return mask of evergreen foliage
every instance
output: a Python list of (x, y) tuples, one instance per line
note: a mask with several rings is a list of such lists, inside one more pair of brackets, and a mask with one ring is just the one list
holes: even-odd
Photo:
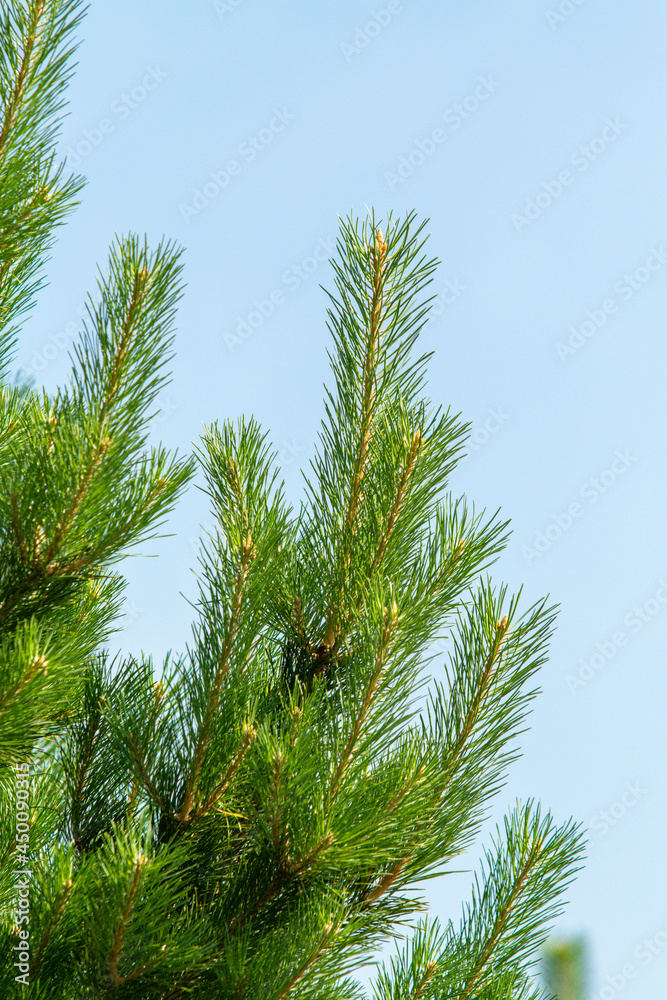
[[(544, 600), (527, 609), (485, 575), (507, 541), (507, 523), (447, 494), (447, 479), (464, 451), (468, 427), (424, 397), (425, 356), (415, 350), (430, 305), (425, 293), (437, 263), (426, 256), (424, 227), (410, 214), (402, 220), (342, 222), (328, 314), (332, 375), (317, 452), (298, 511), (288, 505), (268, 438), (252, 418), (208, 427), (197, 452), (217, 529), (205, 542), (192, 644), (157, 668), (149, 658), (110, 661), (103, 648), (118, 612), (123, 580), (112, 567), (129, 548), (153, 536), (194, 474), (194, 462), (146, 445), (152, 403), (165, 380), (180, 280), (179, 249), (166, 242), (153, 251), (134, 235), (117, 241), (90, 303), (68, 386), (51, 394), (0, 382), (0, 996), (49, 1000), (225, 998), (355, 1000), (365, 995), (353, 974), (391, 936), (408, 933), (408, 945), (377, 975), (375, 1000), (532, 1000), (542, 995), (530, 979), (531, 963), (581, 858), (581, 835), (571, 822), (559, 825), (532, 802), (511, 809), (486, 854), (459, 923), (442, 927), (424, 917), (418, 883), (443, 871), (472, 844), (513, 759), (555, 614)], [(81, 184), (55, 163), (54, 145), (81, 7), (77, 0), (1, 0), (0, 301), (3, 370), (7, 373), (19, 324), (39, 287), (46, 253)], [(442, 679), (426, 684), (429, 647), (444, 634), (452, 641)], [(29, 920), (22, 921), (17, 892), (23, 872), (29, 872)], [(28, 833), (22, 833), (15, 802), (29, 788)], [(27, 987), (16, 981), (19, 949), (29, 950)]]

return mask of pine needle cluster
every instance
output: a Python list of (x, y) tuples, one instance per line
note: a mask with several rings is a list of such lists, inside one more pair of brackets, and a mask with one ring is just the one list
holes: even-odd
[[(416, 349), (431, 301), (425, 294), (437, 264), (426, 255), (425, 225), (414, 217), (342, 221), (328, 311), (332, 373), (318, 445), (298, 510), (286, 501), (275, 452), (254, 418), (213, 424), (190, 460), (146, 444), (152, 407), (166, 378), (181, 278), (180, 250), (166, 241), (153, 251), (136, 236), (118, 239), (93, 294), (67, 386), (51, 394), (8, 382), (8, 373), (20, 321), (33, 304), (55, 230), (73, 206), (82, 179), (66, 177), (54, 151), (81, 7), (77, 0), (17, 0), (0, 6), (0, 594), (0, 996), (61, 1000), (233, 1000), (358, 1000), (366, 995), (354, 974), (390, 937), (407, 936), (407, 945), (377, 973), (373, 1000), (538, 1000), (530, 966), (582, 857), (579, 831), (571, 821), (560, 826), (533, 801), (512, 808), (487, 850), (460, 919), (442, 926), (426, 917), (419, 883), (443, 872), (474, 840), (514, 757), (553, 625), (554, 611), (544, 600), (526, 609), (486, 574), (508, 540), (507, 523), (449, 494), (447, 480), (465, 450), (468, 426), (424, 396), (427, 356)], [(204, 542), (192, 642), (183, 654), (156, 666), (149, 657), (110, 660), (104, 647), (119, 611), (123, 582), (114, 566), (130, 548), (154, 536), (196, 470), (202, 470), (216, 528)], [(444, 634), (451, 640), (447, 663), (428, 684), (429, 649)]]

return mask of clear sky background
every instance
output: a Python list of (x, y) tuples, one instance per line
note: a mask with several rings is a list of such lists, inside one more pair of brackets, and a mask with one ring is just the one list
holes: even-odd
[[(601, 1000), (665, 1000), (667, 981), (667, 738), (665, 734), (667, 609), (666, 462), (667, 147), (666, 6), (654, 0), (466, 0), (322, 0), (311, 3), (276, 0), (94, 0), (85, 23), (61, 150), (89, 178), (82, 205), (59, 238), (39, 306), (25, 328), (16, 363), (50, 389), (65, 380), (79, 307), (116, 232), (146, 231), (153, 245), (164, 234), (184, 244), (187, 290), (180, 306), (173, 383), (163, 394), (152, 437), (188, 452), (206, 422), (252, 412), (273, 435), (292, 499), (300, 497), (300, 468), (312, 455), (322, 413), (322, 383), (327, 377), (324, 285), (333, 287), (327, 246), (336, 234), (339, 214), (412, 210), (430, 219), (430, 250), (443, 261), (434, 289), (440, 297), (421, 344), (436, 353), (430, 367), (429, 394), (474, 423), (472, 450), (453, 477), (453, 488), (512, 519), (514, 537), (492, 575), (534, 600), (547, 593), (561, 605), (559, 625), (523, 749), (489, 825), (515, 797), (538, 796), (561, 820), (572, 814), (589, 827), (590, 852), (556, 931), (587, 934), (592, 952), (591, 995)], [(128, 599), (117, 647), (133, 653), (183, 651), (189, 637), (199, 525), (208, 519), (205, 497), (193, 487), (170, 519), (172, 536), (144, 548), (159, 557), (127, 559)], [(456, 919), (471, 878), (468, 872), (426, 884), (433, 912)], [(477, 848), (459, 867), (475, 867)]]

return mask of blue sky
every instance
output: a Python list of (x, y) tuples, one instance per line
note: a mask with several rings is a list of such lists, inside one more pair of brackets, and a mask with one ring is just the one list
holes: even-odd
[[(439, 299), (421, 343), (436, 352), (430, 366), (429, 394), (474, 423), (471, 452), (454, 475), (452, 488), (512, 519), (513, 538), (493, 573), (534, 600), (547, 593), (561, 606), (558, 628), (520, 759), (494, 809), (493, 823), (513, 798), (537, 796), (562, 819), (572, 814), (590, 827), (590, 858), (573, 888), (558, 933), (586, 933), (592, 949), (591, 995), (600, 1000), (663, 1000), (667, 981), (666, 740), (667, 537), (665, 533), (667, 425), (665, 309), (667, 302), (667, 88), (664, 65), (667, 7), (648, 0), (514, 0), (509, 4), (423, 0), (325, 0), (317, 4), (261, 0), (95, 0), (86, 19), (61, 150), (89, 178), (82, 205), (60, 236), (49, 267), (50, 284), (25, 328), (16, 364), (51, 389), (64, 380), (80, 306), (116, 232), (145, 231), (154, 244), (163, 234), (185, 245), (186, 292), (179, 310), (173, 382), (163, 394), (152, 437), (188, 452), (206, 422), (253, 412), (269, 431), (280, 455), (290, 497), (300, 496), (300, 468), (313, 454), (327, 372), (324, 285), (333, 286), (328, 257), (340, 214), (413, 210), (430, 220), (430, 251), (443, 261), (434, 287)], [(169, 521), (172, 536), (149, 546), (158, 559), (127, 559), (128, 601), (118, 646), (131, 652), (182, 650), (189, 637), (199, 525), (208, 519), (205, 498), (193, 487)], [(426, 884), (434, 913), (456, 917), (471, 880), (468, 872)], [(459, 867), (474, 867), (477, 849)]]

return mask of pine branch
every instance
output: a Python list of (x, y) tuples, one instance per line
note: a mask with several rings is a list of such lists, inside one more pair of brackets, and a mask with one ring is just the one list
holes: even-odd
[(385, 609), (386, 619), (379, 647), (376, 655), (374, 667), (367, 684), (364, 698), (351, 727), (346, 743), (332, 777), (329, 792), (329, 803), (335, 798), (341, 782), (350, 763), (378, 689), (389, 650), (392, 637), (398, 618), (398, 609), (394, 601), (391, 611)]
[(73, 806), (72, 827), (72, 833), (75, 845), (80, 846), (80, 817), (78, 813), (78, 808), (83, 792), (94, 758), (99, 741), (102, 719), (98, 716), (97, 718), (91, 717), (90, 724), (83, 750), (83, 754), (78, 761), (76, 781), (71, 792)]
[[(119, 392), (121, 378), (127, 366), (128, 353), (136, 334), (136, 327), (141, 318), (141, 303), (152, 274), (146, 266), (140, 266), (134, 273), (130, 299), (115, 347), (114, 355), (98, 414), (99, 428), (97, 439), (93, 445), (88, 465), (74, 489), (69, 508), (63, 512), (46, 553), (42, 561), (48, 568), (58, 551), (78, 512), (87, 491), (90, 487), (111, 444), (111, 440), (107, 432), (109, 419), (116, 397)], [(62, 568), (55, 565), (55, 570), (68, 575), (82, 569), (89, 561), (84, 557)], [(27, 583), (28, 588), (37, 577)]]
[(539, 865), (542, 858), (543, 844), (539, 840), (530, 846), (528, 856), (524, 859), (515, 877), (508, 896), (498, 911), (489, 935), (462, 992), (460, 1000), (469, 1000), (477, 984), (481, 979), (508, 923), (514, 907), (521, 895), (530, 876)]
[(112, 948), (108, 961), (108, 977), (109, 985), (107, 989), (108, 994), (125, 980), (118, 975), (118, 964), (126, 931), (134, 905), (140, 882), (141, 873), (147, 861), (144, 857), (138, 856), (135, 862), (134, 873), (125, 904), (114, 934)]
[[(460, 661), (467, 689), (464, 701), (453, 686), (451, 716), (445, 721), (436, 717), (430, 741), (440, 765), (436, 771), (430, 763), (426, 799), (420, 803), (420, 813), (397, 858), (388, 863), (385, 872), (376, 880), (368, 879), (359, 896), (361, 905), (368, 906), (395, 890), (398, 885), (412, 881), (418, 871), (424, 877), (429, 865), (429, 856), (440, 860), (452, 850), (452, 842), (460, 841), (464, 817), (473, 816), (482, 801), (494, 792), (493, 778), (507, 762), (508, 756), (504, 748), (514, 733), (514, 724), (522, 706), (534, 693), (517, 697), (517, 689), (535, 667), (535, 662), (526, 669), (520, 654), (528, 634), (537, 627), (539, 636), (542, 626), (539, 615), (527, 614), (528, 623), (520, 622), (515, 627), (516, 636), (512, 638), (510, 628), (516, 609), (516, 598), (510, 604), (507, 614), (490, 629), (486, 627), (475, 651), (467, 651)], [(386, 814), (390, 813), (402, 803), (410, 790), (417, 788), (429, 758), (428, 753), (387, 805)], [(483, 601), (491, 602), (484, 610), (485, 619), (498, 612), (506, 595), (503, 588), (496, 602), (490, 591), (482, 591)], [(509, 643), (501, 675), (494, 681), (494, 675), (500, 668), (500, 651), (503, 643)], [(471, 671), (470, 666), (481, 653), (483, 640), (487, 649), (480, 667)], [(480, 758), (478, 767), (471, 779), (470, 770), (476, 758)], [(505, 699), (514, 703), (511, 712), (505, 709)], [(498, 699), (498, 687), (503, 690), (502, 699)]]
[[(505, 545), (506, 525), (449, 496), (446, 483), (461, 453), (467, 427), (423, 396), (426, 357), (414, 352), (431, 303), (423, 297), (437, 263), (426, 258), (424, 228), (410, 212), (402, 221), (343, 221), (328, 312), (333, 380), (304, 504), (295, 516), (285, 502), (274, 453), (254, 419), (208, 427), (198, 452), (215, 525), (203, 549), (193, 646), (157, 675), (149, 657), (116, 664), (91, 655), (110, 630), (121, 587), (109, 565), (155, 530), (194, 471), (193, 464), (146, 445), (151, 408), (166, 378), (181, 273), (180, 250), (164, 242), (153, 252), (134, 235), (116, 242), (89, 308), (69, 385), (54, 396), (0, 386), (0, 749), (7, 760), (22, 752), (45, 763), (30, 823), (39, 888), (32, 903), (39, 943), (32, 971), (41, 1000), (90, 995), (176, 999), (187, 995), (357, 1000), (359, 991), (347, 976), (424, 906), (412, 890), (471, 843), (489, 800), (502, 784), (532, 696), (526, 684), (544, 660), (553, 614), (542, 602), (519, 618), (518, 601), (480, 578)], [(529, 1000), (529, 961), (579, 860), (577, 831), (571, 824), (558, 828), (531, 806), (513, 811), (479, 875), (459, 930), (419, 924), (406, 950), (379, 979), (377, 1000)], [(0, 172), (0, 315), (12, 323), (34, 294), (45, 250), (78, 185), (55, 164), (53, 145), (79, 5), (73, 0), (0, 0)], [(444, 684), (434, 679), (426, 711), (418, 703), (431, 643), (444, 633), (453, 639)], [(0, 830), (9, 843), (13, 819), (0, 773)], [(9, 953), (15, 929), (0, 918), (0, 946)]]
[(219, 783), (211, 792), (203, 803), (196, 809), (195, 818), (206, 815), (224, 794), (243, 763), (243, 759), (257, 737), (257, 731), (250, 725), (244, 729), (242, 744), (238, 752), (231, 760), (225, 772), (221, 777)]
[(421, 443), (421, 435), (418, 430), (414, 436), (406, 464), (401, 473), (393, 506), (390, 511), (386, 527), (372, 562), (369, 575), (376, 572), (382, 560), (404, 504), (417, 459)]
[(349, 568), (351, 538), (354, 533), (355, 525), (358, 516), (361, 493), (361, 488), (373, 427), (374, 408), (376, 392), (376, 371), (383, 314), (383, 288), (385, 276), (385, 262), (387, 251), (387, 244), (379, 228), (374, 235), (372, 254), (372, 295), (370, 305), (370, 320), (363, 374), (359, 437), (353, 468), (353, 477), (348, 499), (345, 521), (346, 529), (342, 555), (343, 571)]
[(0, 378), (6, 373), (17, 327), (16, 319), (31, 307), (35, 294), (43, 283), (39, 273), (54, 237), (54, 231), (76, 204), (75, 198), (84, 183), (82, 178), (63, 179), (64, 165), (55, 166), (55, 146), (60, 124), (58, 117), (63, 107), (62, 93), (71, 73), (70, 62), (74, 49), (71, 39), (83, 13), (79, 0), (19, 0), (12, 4), (2, 3), (0, 25), (0, 194)]
[(23, 49), (12, 93), (5, 106), (0, 135), (0, 170), (2, 166), (2, 160), (6, 153), (7, 140), (16, 120), (24, 95), (27, 82), (32, 75), (34, 68), (34, 52), (41, 23), (45, 15), (46, 0), (35, 0), (29, 15), (26, 35), (23, 40)]
[[(227, 625), (227, 632), (218, 669), (196, 745), (191, 771), (182, 805), (174, 817), (180, 824), (187, 823), (190, 819), (196, 789), (204, 759), (209, 744), (213, 720), (217, 709), (222, 684), (229, 667), (229, 661), (239, 624), (239, 619), (246, 580), (252, 559), (253, 546), (252, 537), (248, 534), (240, 547), (237, 574)], [(234, 465), (230, 462), (229, 473), (242, 508), (242, 498), (236, 477)]]
[(322, 449), (313, 466), (318, 478), (318, 486), (306, 481), (310, 499), (302, 567), (314, 558), (316, 549), (329, 552), (333, 570), (320, 641), (312, 643), (313, 648), (322, 646), (331, 661), (336, 657), (363, 602), (363, 591), (384, 553), (403, 502), (407, 481), (393, 489), (386, 516), (386, 538), (379, 540), (361, 576), (358, 556), (362, 513), (368, 502), (363, 488), (368, 480), (379, 420), (390, 402), (402, 394), (409, 403), (420, 381), (419, 371), (424, 359), (411, 366), (407, 359), (427, 306), (410, 315), (414, 298), (428, 281), (435, 262), (420, 262), (411, 270), (411, 256), (420, 250), (419, 233), (409, 235), (410, 218), (396, 227), (389, 219), (386, 237), (372, 218), (360, 233), (351, 220), (344, 228), (345, 243), (339, 243), (340, 263), (334, 262), (340, 299), (333, 299), (329, 325), (334, 334), (336, 353), (332, 360), (338, 394), (328, 394), (327, 419), (321, 435)]
[(128, 736), (128, 740), (132, 753), (133, 761), (137, 771), (138, 778), (148, 793), (151, 799), (159, 809), (166, 811), (166, 805), (165, 801), (156, 788), (148, 772), (144, 756), (138, 748), (136, 738), (131, 732)]
[[(458, 760), (466, 744), (480, 713), (490, 689), (501, 646), (508, 633), (508, 616), (504, 614), (503, 619), (497, 622), (496, 629), (487, 658), (476, 686), (476, 691), (468, 709), (463, 726), (456, 742), (452, 749), (451, 767), (453, 768)], [(446, 785), (442, 793), (443, 797)]]
[(346, 602), (346, 577), (350, 567), (351, 551), (356, 531), (362, 495), (362, 483), (369, 455), (369, 450), (374, 428), (376, 397), (377, 366), (380, 349), (381, 328), (385, 317), (383, 313), (384, 285), (386, 278), (386, 258), (388, 246), (379, 227), (373, 234), (371, 257), (371, 268), (368, 335), (365, 350), (360, 411), (358, 418), (359, 429), (344, 520), (344, 526), (339, 565), (338, 593), (332, 598), (331, 609), (322, 640), (323, 654), (335, 656), (344, 637), (345, 626), (341, 629), (342, 610)]
[(73, 882), (70, 878), (58, 893), (55, 901), (55, 905), (52, 909), (36, 950), (32, 962), (32, 975), (37, 979), (43, 958), (54, 932), (60, 921), (71, 894), (73, 886)]
[(547, 935), (547, 924), (562, 908), (559, 897), (578, 869), (582, 852), (582, 842), (579, 830), (572, 822), (556, 828), (549, 814), (544, 819), (530, 801), (525, 807), (518, 807), (505, 818), (503, 835), (498, 831), (493, 853), (486, 852), (487, 870), (482, 869), (482, 880), (476, 879), (471, 902), (466, 909), (458, 935), (451, 934), (442, 957), (443, 986), (456, 991), (455, 995), (467, 1000), (477, 995), (483, 984), (492, 982), (497, 972), (512, 969), (519, 971), (529, 961), (534, 962), (534, 952)]
[(335, 930), (333, 923), (328, 923), (325, 927), (324, 931), (318, 944), (314, 951), (304, 959), (286, 985), (276, 997), (276, 1000), (283, 1000), (292, 990), (306, 975), (324, 952), (334, 934)]

